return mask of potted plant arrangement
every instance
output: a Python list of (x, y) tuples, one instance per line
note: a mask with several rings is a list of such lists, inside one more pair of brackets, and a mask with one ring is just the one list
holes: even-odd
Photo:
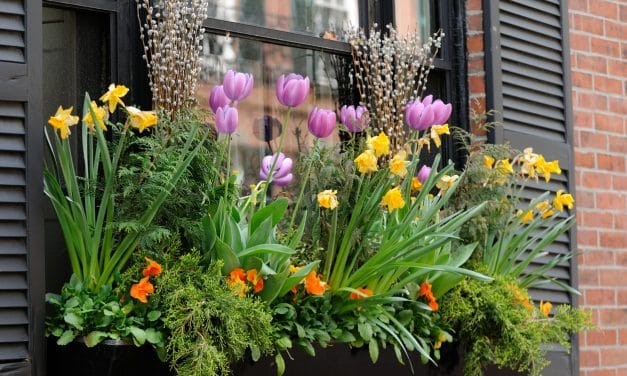
[[(172, 102), (153, 71), (150, 87), (168, 107), (160, 115), (123, 104), (126, 87), (113, 85), (101, 98), (103, 108), (87, 96), (83, 108), (80, 169), (68, 143), (71, 128), (80, 120), (62, 107), (48, 122), (57, 131), (47, 137), (54, 158), (45, 175), (45, 189), (59, 218), (74, 275), (60, 293), (46, 296), (51, 306), (47, 332), (62, 346), (81, 338), (81, 346), (95, 346), (111, 339), (139, 345), (151, 344), (169, 367), (152, 371), (182, 375), (269, 374), (300, 374), (330, 372), (327, 348), (348, 352), (346, 347), (387, 368), (392, 357), (410, 372), (422, 364), (430, 364), (430, 374), (439, 372), (435, 365), (446, 363), (445, 344), (460, 343), (466, 374), (480, 374), (488, 363), (537, 374), (545, 364), (542, 343), (548, 340), (567, 344), (569, 335), (589, 325), (586, 313), (567, 306), (554, 308), (549, 303), (533, 304), (526, 290), (541, 283), (557, 283), (546, 272), (572, 255), (561, 255), (541, 268), (529, 271), (530, 262), (547, 255), (546, 247), (571, 227), (574, 218), (562, 216), (575, 200), (563, 191), (549, 202), (545, 194), (525, 205), (520, 180), (559, 173), (559, 166), (528, 150), (518, 154), (504, 147), (474, 145), (462, 172), (435, 153), (450, 130), (448, 122), (453, 106), (424, 93), (428, 73), (443, 37), (440, 32), (423, 45), (416, 43), (417, 36), (400, 36), (391, 28), (387, 34), (353, 34), (355, 79), (360, 95), (360, 105), (344, 105), (337, 116), (335, 109), (311, 108), (306, 124), (313, 144), (299, 155), (283, 154), (293, 108), (304, 106), (310, 90), (309, 78), (293, 73), (278, 77), (275, 97), (285, 110), (285, 121), (274, 150), (261, 161), (258, 183), (244, 188), (231, 167), (231, 135), (240, 127), (237, 105), (251, 95), (255, 80), (250, 74), (229, 70), (209, 97), (215, 128), (203, 126), (208, 115), (185, 109), (185, 101)], [(294, 367), (297, 350), (316, 358), (308, 372)], [(325, 146), (319, 141), (341, 131), (347, 140), (341, 145)], [(117, 108), (122, 108), (120, 124), (107, 119)], [(433, 151), (436, 159), (427, 165), (421, 157)], [(293, 190), (293, 195), (274, 195), (277, 189)], [(115, 133), (111, 142), (105, 132)]]

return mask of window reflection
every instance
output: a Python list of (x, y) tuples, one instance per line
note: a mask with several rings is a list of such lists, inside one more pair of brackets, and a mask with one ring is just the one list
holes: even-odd
[[(338, 110), (338, 103), (344, 104), (348, 101), (338, 94), (350, 95), (348, 75), (337, 73), (338, 66), (346, 64), (345, 60), (337, 56), (310, 50), (281, 46), (238, 38), (209, 35), (205, 38), (201, 65), (202, 71), (198, 86), (197, 97), (200, 106), (208, 108), (211, 88), (215, 85), (221, 84), (225, 72), (231, 69), (253, 74), (255, 81), (252, 94), (238, 104), (239, 126), (233, 135), (232, 150), (232, 160), (233, 168), (239, 170), (241, 182), (247, 185), (258, 181), (259, 163), (264, 156), (276, 151), (281, 128), (285, 126), (284, 119), (287, 108), (279, 103), (275, 95), (275, 82), (281, 74), (297, 73), (309, 77), (312, 84), (307, 101), (292, 111), (283, 151), (289, 157), (296, 158), (300, 151), (312, 145), (313, 137), (308, 133), (307, 118), (310, 110), (315, 106), (331, 110)], [(337, 134), (324, 140), (325, 143), (338, 142)]]
[(302, 32), (315, 35), (322, 36), (324, 32), (331, 32), (326, 37), (338, 36), (340, 40), (344, 38), (342, 31), (346, 26), (358, 27), (359, 23), (358, 0), (210, 0), (208, 16), (234, 22), (239, 22), (263, 26), (274, 29)]
[(420, 38), (424, 41), (436, 31), (439, 27), (436, 23), (436, 5), (434, 0), (394, 0), (395, 14), (395, 21), (396, 27), (400, 34), (404, 34), (415, 31), (419, 33)]

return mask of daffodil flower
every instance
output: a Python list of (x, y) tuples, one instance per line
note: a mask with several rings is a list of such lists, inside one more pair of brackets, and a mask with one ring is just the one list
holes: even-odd
[(436, 185), (441, 191), (445, 191), (449, 188), (457, 181), (459, 177), (458, 175), (454, 175), (450, 176), (449, 175), (445, 175), (441, 177), (441, 178), (436, 184)]
[(483, 166), (489, 169), (493, 169), (492, 168), (495, 162), (495, 160), (493, 157), (486, 155), (484, 155), (483, 158)]
[(448, 124), (444, 124), (442, 125), (435, 125), (431, 127), (430, 136), (434, 143), (436, 147), (440, 147), (441, 145), (441, 141), (440, 136), (445, 134), (450, 135), (450, 130), (449, 132)]
[(561, 212), (564, 210), (564, 206), (568, 206), (568, 210), (573, 208), (574, 200), (571, 194), (565, 194), (564, 195), (563, 190), (558, 190), (556, 194), (556, 196), (553, 201), (553, 207)]
[(541, 202), (536, 205), (536, 209), (538, 209), (543, 219), (546, 218), (551, 217), (554, 213), (548, 201), (546, 200)]
[(320, 207), (333, 210), (337, 207), (339, 203), (337, 197), (337, 190), (326, 190), (318, 193), (318, 203)]
[(376, 156), (379, 157), (389, 154), (389, 146), (390, 144), (388, 136), (382, 131), (378, 136), (374, 137), (369, 136), (366, 142), (369, 149), (374, 151)]
[(68, 109), (63, 109), (62, 106), (59, 106), (54, 116), (49, 118), (48, 122), (54, 129), (59, 131), (60, 139), (67, 139), (71, 133), (70, 126), (76, 125), (79, 121), (79, 117), (71, 114), (73, 107), (69, 107)]
[(377, 163), (377, 159), (373, 150), (367, 150), (362, 153), (356, 158), (355, 158), (354, 162), (357, 166), (358, 171), (362, 174), (364, 174), (377, 171), (378, 169)]
[(148, 128), (157, 124), (158, 118), (152, 111), (142, 111), (136, 108), (131, 106), (127, 106), (126, 108), (130, 116), (130, 125), (133, 127), (138, 129), (141, 134), (144, 129)]
[(91, 132), (95, 131), (94, 125), (94, 121), (92, 118), (92, 110), (96, 117), (96, 120), (103, 131), (107, 131), (107, 127), (106, 127), (105, 123), (108, 119), (108, 113), (105, 108), (97, 106), (96, 102), (92, 100), (90, 104), (91, 110), (87, 112), (87, 114), (83, 117), (82, 121), (87, 123), (88, 128)]
[(402, 178), (406, 176), (408, 172), (406, 167), (410, 162), (406, 160), (407, 154), (404, 150), (401, 150), (391, 159), (389, 164), (390, 172)]
[(516, 216), (521, 218), (521, 223), (525, 224), (530, 222), (534, 219), (532, 210), (528, 210), (524, 212), (522, 210), (518, 210), (516, 214)]
[(99, 100), (106, 104), (107, 102), (109, 111), (112, 113), (114, 112), (118, 104), (124, 106), (125, 106), (124, 102), (120, 98), (124, 97), (128, 93), (129, 89), (124, 85), (120, 85), (110, 84), (108, 88), (108, 91), (101, 96)]
[(514, 172), (513, 168), (508, 159), (503, 159), (496, 162), (495, 167), (501, 174), (505, 175), (509, 174), (513, 174)]
[(396, 209), (399, 209), (404, 207), (406, 203), (402, 196), (402, 193), (399, 187), (396, 187), (389, 190), (383, 197), (381, 202), (382, 206), (387, 206), (387, 211), (391, 212)]

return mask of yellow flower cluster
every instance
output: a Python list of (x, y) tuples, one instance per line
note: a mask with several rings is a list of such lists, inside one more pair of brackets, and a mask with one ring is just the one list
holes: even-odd
[(535, 178), (537, 179), (540, 174), (544, 177), (546, 182), (550, 182), (551, 174), (561, 174), (561, 170), (559, 166), (559, 162), (556, 160), (549, 162), (546, 161), (543, 155), (534, 153), (532, 148), (527, 148), (523, 150), (523, 154), (516, 158), (521, 167), (521, 173), (530, 177), (531, 178)]
[(389, 190), (383, 197), (381, 202), (382, 206), (387, 206), (387, 211), (391, 212), (396, 209), (399, 209), (404, 207), (406, 203), (402, 196), (402, 191), (401, 193), (400, 187), (396, 187)]
[[(119, 105), (123, 106), (126, 110), (129, 116), (129, 123), (131, 127), (138, 129), (140, 133), (145, 129), (155, 125), (158, 119), (157, 115), (151, 111), (142, 111), (134, 107), (125, 105), (121, 98), (125, 96), (129, 90), (126, 86), (112, 84), (108, 86), (108, 91), (100, 97), (100, 101), (104, 103), (107, 107), (99, 107), (94, 100), (89, 103), (90, 109), (82, 120), (87, 126), (90, 131), (95, 131), (94, 125), (95, 121), (103, 131), (107, 130), (105, 123), (108, 121), (109, 113), (113, 113)], [(73, 107), (65, 109), (60, 105), (54, 116), (50, 117), (48, 122), (55, 130), (59, 131), (59, 135), (61, 139), (67, 139), (71, 133), (70, 128), (78, 123), (79, 117), (71, 114)], [(91, 116), (93, 112), (95, 119)]]
[(337, 198), (337, 190), (326, 190), (317, 194), (319, 207), (333, 210), (338, 207), (339, 202)]
[[(558, 190), (554, 199), (553, 198), (552, 206), (547, 199), (535, 205), (535, 208), (543, 219), (553, 216), (555, 214), (554, 210), (561, 212), (563, 212), (565, 207), (572, 209), (574, 205), (574, 199), (571, 194), (566, 193), (562, 190)], [(532, 209), (524, 210), (518, 210), (516, 214), (520, 219), (521, 223), (527, 223), (532, 222), (534, 218), (534, 214)]]

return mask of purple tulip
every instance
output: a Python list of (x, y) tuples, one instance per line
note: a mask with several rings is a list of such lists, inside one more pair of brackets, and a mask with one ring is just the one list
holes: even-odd
[(237, 72), (230, 69), (226, 74), (224, 78), (223, 83), (224, 92), (227, 97), (233, 101), (239, 101), (244, 99), (249, 96), (252, 91), (254, 80), (251, 74)]
[(230, 104), (231, 100), (225, 95), (224, 90), (222, 85), (217, 85), (212, 88), (209, 101), (210, 106), (213, 112), (217, 113), (218, 108), (223, 107)]
[(283, 153), (279, 153), (277, 157), (277, 154), (265, 156), (262, 161), (259, 172), (259, 175), (261, 179), (267, 180), (275, 158), (277, 158), (276, 164), (272, 176), (272, 182), (278, 186), (285, 186), (290, 184), (293, 179), (293, 174), (291, 173), (293, 162), (291, 158), (286, 158)]
[(232, 134), (236, 130), (238, 123), (238, 112), (236, 108), (226, 105), (226, 106), (217, 108), (215, 119), (216, 117), (216, 127), (218, 132)]
[(356, 109), (353, 105), (349, 106), (344, 105), (341, 109), (340, 114), (340, 119), (343, 125), (351, 132), (360, 132), (366, 127), (368, 123), (369, 115), (367, 109), (362, 106), (358, 106)]
[(452, 110), (452, 104), (445, 104), (439, 99), (434, 102), (430, 105), (433, 109), (434, 115), (433, 125), (441, 125), (446, 123), (451, 114)]
[(429, 167), (425, 165), (423, 166), (422, 166), (418, 173), (417, 177), (418, 179), (421, 183), (425, 183), (426, 182), (430, 174), (432, 169)]
[(309, 77), (304, 78), (300, 75), (292, 73), (286, 77), (282, 75), (277, 79), (276, 94), (278, 101), (287, 107), (296, 107), (305, 101), (308, 95), (310, 87)]
[(432, 125), (435, 115), (432, 108), (431, 104), (426, 105), (419, 101), (411, 101), (406, 104), (405, 113), (405, 120), (409, 127), (413, 129), (421, 131), (426, 129)]
[(336, 127), (336, 115), (334, 111), (325, 110), (315, 107), (310, 113), (308, 119), (308, 127), (310, 132), (315, 136), (319, 138), (325, 138), (329, 136), (333, 132)]

